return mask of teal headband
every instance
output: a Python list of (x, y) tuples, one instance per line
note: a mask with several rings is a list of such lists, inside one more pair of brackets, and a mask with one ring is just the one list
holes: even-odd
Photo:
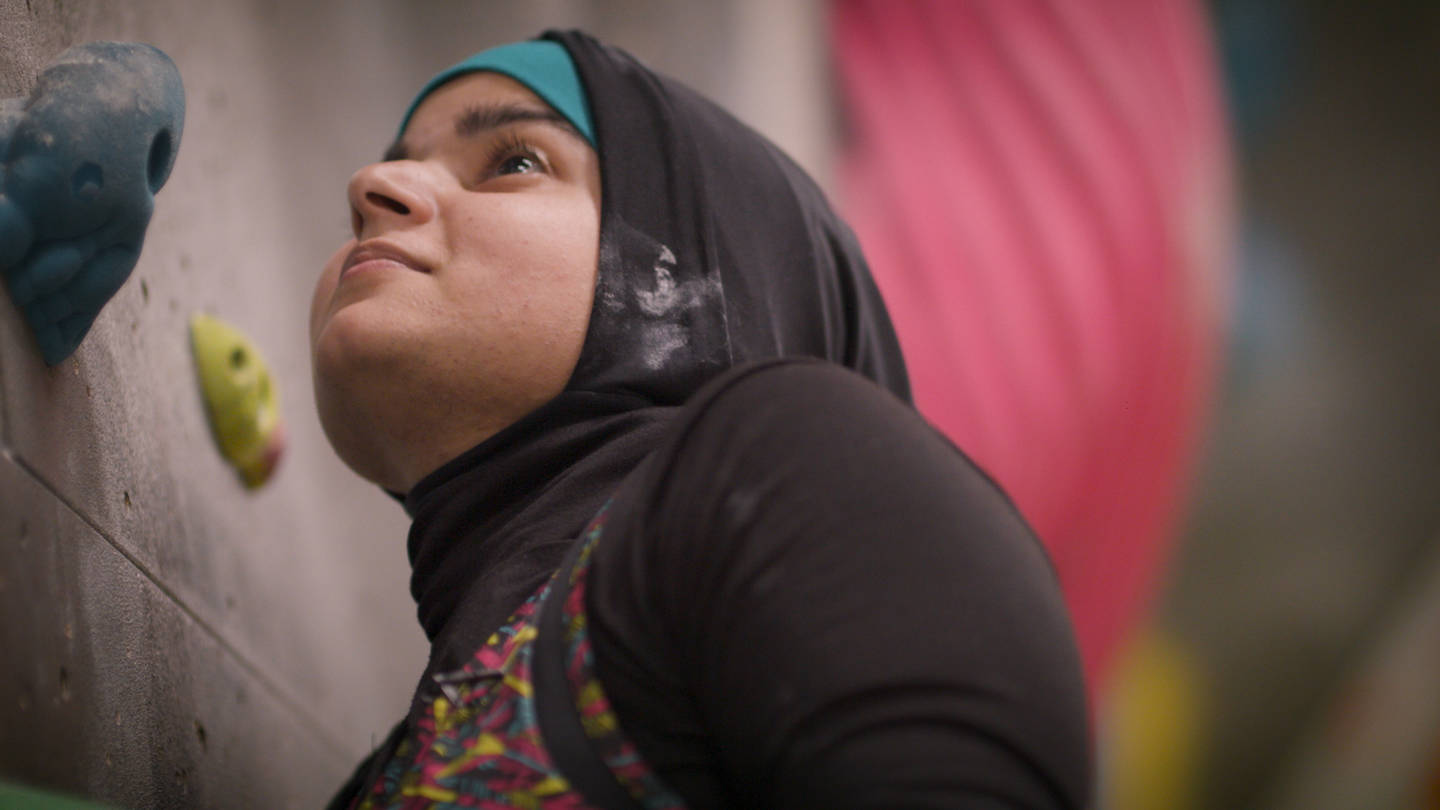
[(595, 147), (595, 139), (584, 88), (569, 53), (559, 43), (547, 40), (530, 40), (499, 46), (476, 54), (444, 70), (429, 80), (410, 104), (399, 127), (399, 135), (403, 135), (405, 129), (419, 104), (439, 86), (461, 75), (473, 72), (488, 71), (499, 73), (521, 82), (563, 116)]

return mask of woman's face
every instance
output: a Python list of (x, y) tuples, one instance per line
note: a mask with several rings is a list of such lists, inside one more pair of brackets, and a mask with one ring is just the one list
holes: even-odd
[(323, 426), (340, 456), (362, 476), (394, 490), (407, 491), (420, 477), (556, 396), (570, 379), (584, 342), (595, 285), (599, 234), (600, 188), (598, 156), (566, 121), (520, 83), (495, 73), (472, 73), (443, 85), (423, 100), (385, 161), (357, 171), (348, 188), (354, 236), (331, 257), (319, 278), (312, 302), (310, 324), (315, 392)]

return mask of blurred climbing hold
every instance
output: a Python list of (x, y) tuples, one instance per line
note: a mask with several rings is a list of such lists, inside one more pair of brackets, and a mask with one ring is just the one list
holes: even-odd
[(56, 365), (74, 352), (104, 306), (127, 279), (138, 259), (154, 204), (154, 195), (168, 179), (179, 146), (185, 113), (184, 91), (177, 68), (167, 55), (150, 45), (101, 41), (68, 48), (41, 73), (29, 97), (0, 99), (0, 269), (11, 297), (31, 329), (46, 364)]
[(1195, 0), (1110, 0), (1050, 3), (834, 0), (830, 22), (837, 81), (848, 127), (838, 166), (848, 220), (859, 238), (902, 345), (917, 408), (1002, 485), (1051, 553), (1074, 622), (1092, 698), (1098, 706), (1109, 689), (1113, 660), (1152, 604), (1178, 528), (1216, 374), (1231, 280), (1228, 137), (1203, 4)]
[(13, 783), (0, 782), (0, 806), (9, 810), (106, 810), (109, 806)]
[(1199, 766), (1205, 713), (1203, 682), (1192, 655), (1180, 640), (1157, 629), (1138, 634), (1119, 656), (1113, 692), (1102, 721), (1102, 806), (1114, 810), (1182, 810), (1198, 806)]
[(252, 489), (261, 486), (271, 477), (284, 451), (285, 433), (280, 413), (278, 392), (263, 358), (249, 339), (234, 327), (210, 315), (196, 314), (191, 319), (191, 341), (210, 424), (223, 456), (238, 470), (245, 485)]

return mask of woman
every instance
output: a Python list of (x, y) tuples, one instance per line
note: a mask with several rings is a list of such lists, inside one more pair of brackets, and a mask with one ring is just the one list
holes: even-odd
[(317, 406), (336, 452), (360, 474), (401, 496), (414, 521), (409, 540), (413, 590), (432, 651), (408, 715), (334, 800), (333, 807), (1081, 807), (1088, 797), (1088, 731), (1079, 666), (1067, 618), (1043, 550), (993, 483), (914, 414), (894, 332), (853, 238), (808, 178), (765, 140), (698, 95), (581, 33), (549, 32), (544, 39), (486, 51), (436, 76), (416, 98), (385, 161), (358, 171), (348, 189), (356, 238), (333, 256), (316, 287), (311, 326)]

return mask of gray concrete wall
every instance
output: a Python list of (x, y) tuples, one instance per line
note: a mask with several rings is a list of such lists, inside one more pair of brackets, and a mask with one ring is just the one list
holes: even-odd
[[(134, 807), (308, 807), (318, 805), (403, 712), (426, 655), (407, 589), (406, 522), (398, 506), (341, 466), (322, 437), (310, 394), (305, 319), (313, 276), (348, 231), (343, 187), (351, 171), (379, 154), (411, 92), (433, 71), (477, 49), (557, 25), (586, 27), (717, 96), (823, 175), (828, 165), (829, 122), (819, 9), (816, 3), (533, 2), (528, 4), (279, 1), (103, 3), (71, 0), (0, 0), (0, 97), (23, 95), (45, 64), (68, 45), (98, 39), (147, 41), (171, 54), (186, 81), (188, 116), (175, 170), (160, 196), (140, 263), (73, 358), (52, 369), (44, 367), (8, 299), (0, 304), (0, 777)], [(190, 355), (186, 320), (196, 310), (219, 315), (252, 335), (280, 385), (291, 446), (275, 480), (255, 494), (244, 491), (210, 439)]]

